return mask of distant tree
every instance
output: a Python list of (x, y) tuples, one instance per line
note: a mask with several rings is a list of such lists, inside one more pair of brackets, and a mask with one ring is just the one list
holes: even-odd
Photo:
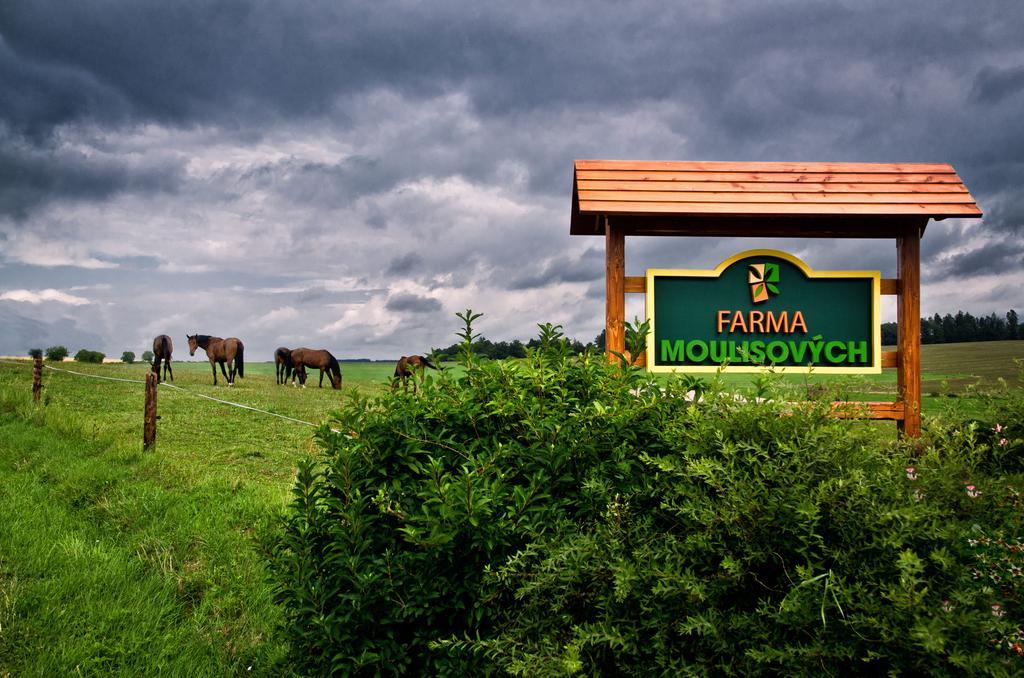
[(151, 351), (147, 350), (142, 353), (141, 359), (143, 363), (152, 364), (154, 359), (154, 355)]
[(1006, 338), (1006, 320), (995, 313), (978, 318), (978, 325), (977, 338), (984, 341), (991, 340), (998, 340)]
[(43, 357), (43, 351), (39, 348), (33, 348), (29, 350), (28, 355), (34, 359)]
[(978, 329), (977, 319), (968, 312), (958, 311), (954, 319), (956, 328), (957, 340), (962, 342), (969, 341), (977, 335)]
[[(1003, 316), (993, 312), (988, 315), (974, 316), (970, 312), (959, 311), (954, 315), (948, 314), (941, 316), (936, 313), (930, 318), (921, 318), (921, 326), (920, 339), (922, 344), (954, 343), (1019, 339), (1024, 338), (1024, 330), (1020, 326), (1018, 314), (1012, 309)], [(883, 323), (881, 327), (883, 344), (889, 344), (895, 341), (898, 331), (897, 323)]]
[(45, 351), (45, 356), (47, 360), (55, 362), (61, 362), (68, 354), (68, 349), (63, 346), (50, 346)]
[(942, 318), (943, 335), (944, 337), (944, 343), (954, 343), (959, 341), (959, 336), (958, 331), (954, 317), (948, 313)]
[[(888, 322), (881, 325), (881, 341), (883, 345), (891, 346), (896, 344), (898, 340), (897, 331), (897, 323), (893, 322)], [(922, 328), (922, 342), (924, 337), (923, 326)]]
[(932, 316), (930, 323), (932, 340), (935, 343), (943, 343), (946, 341), (945, 336), (942, 317), (937, 313)]
[(106, 355), (101, 352), (85, 349), (81, 349), (74, 356), (75, 360), (79, 362), (90, 363), (102, 363)]
[(135, 356), (134, 352), (128, 351), (124, 351), (121, 357), (122, 362), (129, 364), (133, 364), (135, 360)]
[(595, 348), (600, 352), (605, 352), (605, 342), (606, 330), (602, 330), (595, 338), (592, 343)]

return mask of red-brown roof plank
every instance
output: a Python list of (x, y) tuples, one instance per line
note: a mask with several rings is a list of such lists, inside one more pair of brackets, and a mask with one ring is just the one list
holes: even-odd
[(858, 228), (874, 219), (888, 216), (933, 218), (960, 217), (980, 217), (983, 213), (951, 165), (930, 163), (800, 163), (576, 160), (574, 175), (571, 234), (603, 234), (603, 223), (594, 216), (642, 218), (646, 215), (675, 218), (684, 221), (689, 217), (777, 217), (791, 214), (794, 218), (833, 217), (858, 220)]

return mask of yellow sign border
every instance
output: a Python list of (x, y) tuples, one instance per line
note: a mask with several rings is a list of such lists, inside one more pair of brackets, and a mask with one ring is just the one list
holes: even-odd
[[(804, 374), (814, 372), (826, 374), (881, 374), (880, 271), (816, 271), (795, 256), (779, 250), (767, 249), (754, 249), (738, 253), (725, 260), (713, 270), (691, 269), (646, 269), (646, 300), (645, 315), (650, 324), (649, 340), (646, 350), (647, 370), (656, 373), (757, 373), (770, 369), (782, 373)], [(756, 256), (770, 256), (780, 258), (797, 266), (809, 278), (868, 278), (872, 280), (872, 292), (873, 364), (868, 367), (788, 366), (779, 367), (765, 366), (655, 366), (654, 276), (669, 277), (720, 277), (724, 270), (741, 259)]]

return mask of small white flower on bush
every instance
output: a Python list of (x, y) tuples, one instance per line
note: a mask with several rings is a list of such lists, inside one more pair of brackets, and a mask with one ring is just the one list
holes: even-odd
[(969, 497), (974, 498), (980, 496), (981, 492), (975, 486), (971, 484), (967, 484), (965, 488), (966, 492)]
[(995, 616), (1000, 617), (1004, 616), (1005, 612), (1002, 608), (1000, 604), (996, 603), (991, 605), (992, 614)]
[(909, 466), (905, 468), (906, 473), (906, 477), (910, 480), (916, 480), (917, 478), (916, 468), (912, 466)]

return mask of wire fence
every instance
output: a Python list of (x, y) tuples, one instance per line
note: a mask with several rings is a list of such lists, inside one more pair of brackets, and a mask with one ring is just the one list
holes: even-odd
[(166, 382), (161, 382), (160, 386), (183, 392), (196, 397), (243, 409), (261, 413), (294, 422), (314, 427), (318, 427), (320, 425), (302, 420), (250, 406), (232, 402), (209, 396), (191, 391)]
[[(178, 391), (192, 396), (245, 410), (256, 412), (316, 428), (321, 425), (314, 423), (262, 409), (202, 394), (165, 382), (160, 382), (159, 386)], [(44, 369), (84, 377), (109, 381), (139, 384), (145, 385), (145, 380), (131, 379), (99, 375), (56, 367), (44, 363)], [(33, 363), (29, 361), (0, 360), (0, 363), (31, 367)], [(337, 432), (334, 428), (330, 430)]]

